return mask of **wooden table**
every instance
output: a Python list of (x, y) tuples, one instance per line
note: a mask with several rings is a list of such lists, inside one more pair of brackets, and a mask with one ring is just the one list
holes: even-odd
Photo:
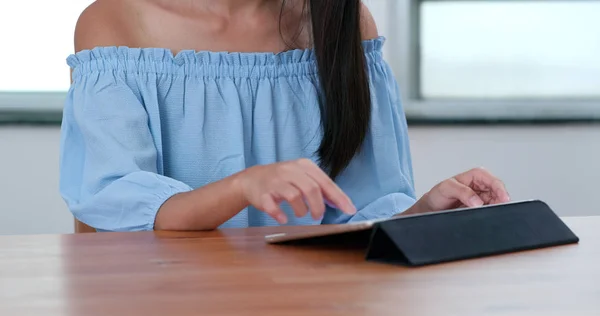
[[(281, 228), (227, 230), (205, 233), (104, 233), (69, 235), (17, 236), (0, 237), (0, 315), (14, 316), (31, 315), (270, 315), (425, 315), (528, 315), (561, 316), (600, 315), (600, 217), (565, 218), (567, 223), (581, 239), (580, 244), (418, 268), (409, 268), (366, 262), (360, 249), (325, 249), (266, 245), (262, 239), (265, 234), (279, 232)], [(290, 229), (319, 229), (296, 227)]]

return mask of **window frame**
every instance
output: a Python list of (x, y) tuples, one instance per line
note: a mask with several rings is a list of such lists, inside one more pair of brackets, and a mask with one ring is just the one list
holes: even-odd
[[(421, 12), (420, 7), (423, 2), (448, 2), (457, 0), (388, 0), (388, 25), (385, 26), (387, 30), (395, 30), (387, 35), (388, 39), (389, 51), (395, 52), (395, 56), (386, 58), (390, 64), (398, 80), (402, 96), (404, 109), (408, 120), (417, 122), (422, 121), (501, 122), (505, 121), (512, 122), (525, 121), (529, 122), (566, 121), (591, 121), (600, 120), (600, 98), (585, 98), (519, 99), (515, 98), (509, 99), (446, 99), (442, 98), (428, 99), (421, 98), (420, 75), (420, 42)], [(507, 1), (554, 1), (552, 0), (503, 0)], [(464, 1), (484, 1), (482, 0), (460, 0)]]
[(61, 91), (54, 92), (36, 91), (19, 91), (17, 92), (3, 91), (0, 94), (0, 125), (7, 124), (60, 124), (62, 117), (62, 111), (67, 94), (67, 92)]

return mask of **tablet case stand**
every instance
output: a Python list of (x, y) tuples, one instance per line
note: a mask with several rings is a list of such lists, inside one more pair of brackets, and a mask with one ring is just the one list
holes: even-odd
[(373, 226), (367, 246), (366, 260), (410, 266), (419, 266), (533, 249), (576, 243), (580, 240), (545, 203), (540, 201), (528, 201), (530, 202), (510, 204), (479, 209), (434, 213), (422, 216), (412, 216), (400, 217), (377, 223)]

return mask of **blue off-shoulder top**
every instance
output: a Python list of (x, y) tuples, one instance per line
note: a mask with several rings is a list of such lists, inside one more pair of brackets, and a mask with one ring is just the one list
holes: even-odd
[[(65, 103), (61, 132), (60, 191), (70, 210), (77, 219), (101, 231), (129, 231), (152, 230), (157, 212), (163, 203), (173, 195), (195, 189), (229, 176), (249, 167), (302, 158), (317, 160), (316, 152), (322, 137), (318, 99), (319, 86), (315, 56), (312, 50), (293, 50), (280, 53), (234, 53), (183, 51), (174, 56), (169, 49), (155, 48), (99, 47), (68, 56), (73, 81)], [(359, 211), (351, 217), (329, 206), (323, 219), (313, 220), (310, 215), (297, 219), (288, 205), (282, 205), (290, 220), (287, 225), (335, 224), (390, 217), (407, 209), (415, 202), (415, 195), (406, 121), (401, 104), (397, 84), (390, 68), (382, 56), (383, 37), (363, 42), (368, 68), (372, 100), (372, 121), (363, 149), (335, 181), (352, 200)], [(276, 220), (250, 206), (222, 225), (222, 227), (279, 226)]]

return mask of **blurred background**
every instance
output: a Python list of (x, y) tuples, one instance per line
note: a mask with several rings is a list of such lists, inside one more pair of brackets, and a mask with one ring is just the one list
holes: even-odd
[[(398, 78), (408, 119), (417, 192), (420, 196), (441, 180), (473, 167), (484, 166), (504, 180), (514, 200), (541, 199), (549, 203), (558, 214), (564, 216), (600, 215), (595, 194), (600, 190), (600, 125), (596, 124), (600, 114), (600, 1), (511, 0), (505, 1), (465, 0), (461, 1), (393, 0), (366, 0), (378, 23), (380, 33), (387, 38), (385, 56)], [(0, 3), (0, 28), (2, 32), (0, 72), (0, 234), (73, 233), (73, 219), (58, 193), (58, 162), (61, 110), (65, 93), (69, 86), (69, 70), (64, 60), (73, 50), (73, 32), (77, 17), (92, 0), (21, 0)]]

